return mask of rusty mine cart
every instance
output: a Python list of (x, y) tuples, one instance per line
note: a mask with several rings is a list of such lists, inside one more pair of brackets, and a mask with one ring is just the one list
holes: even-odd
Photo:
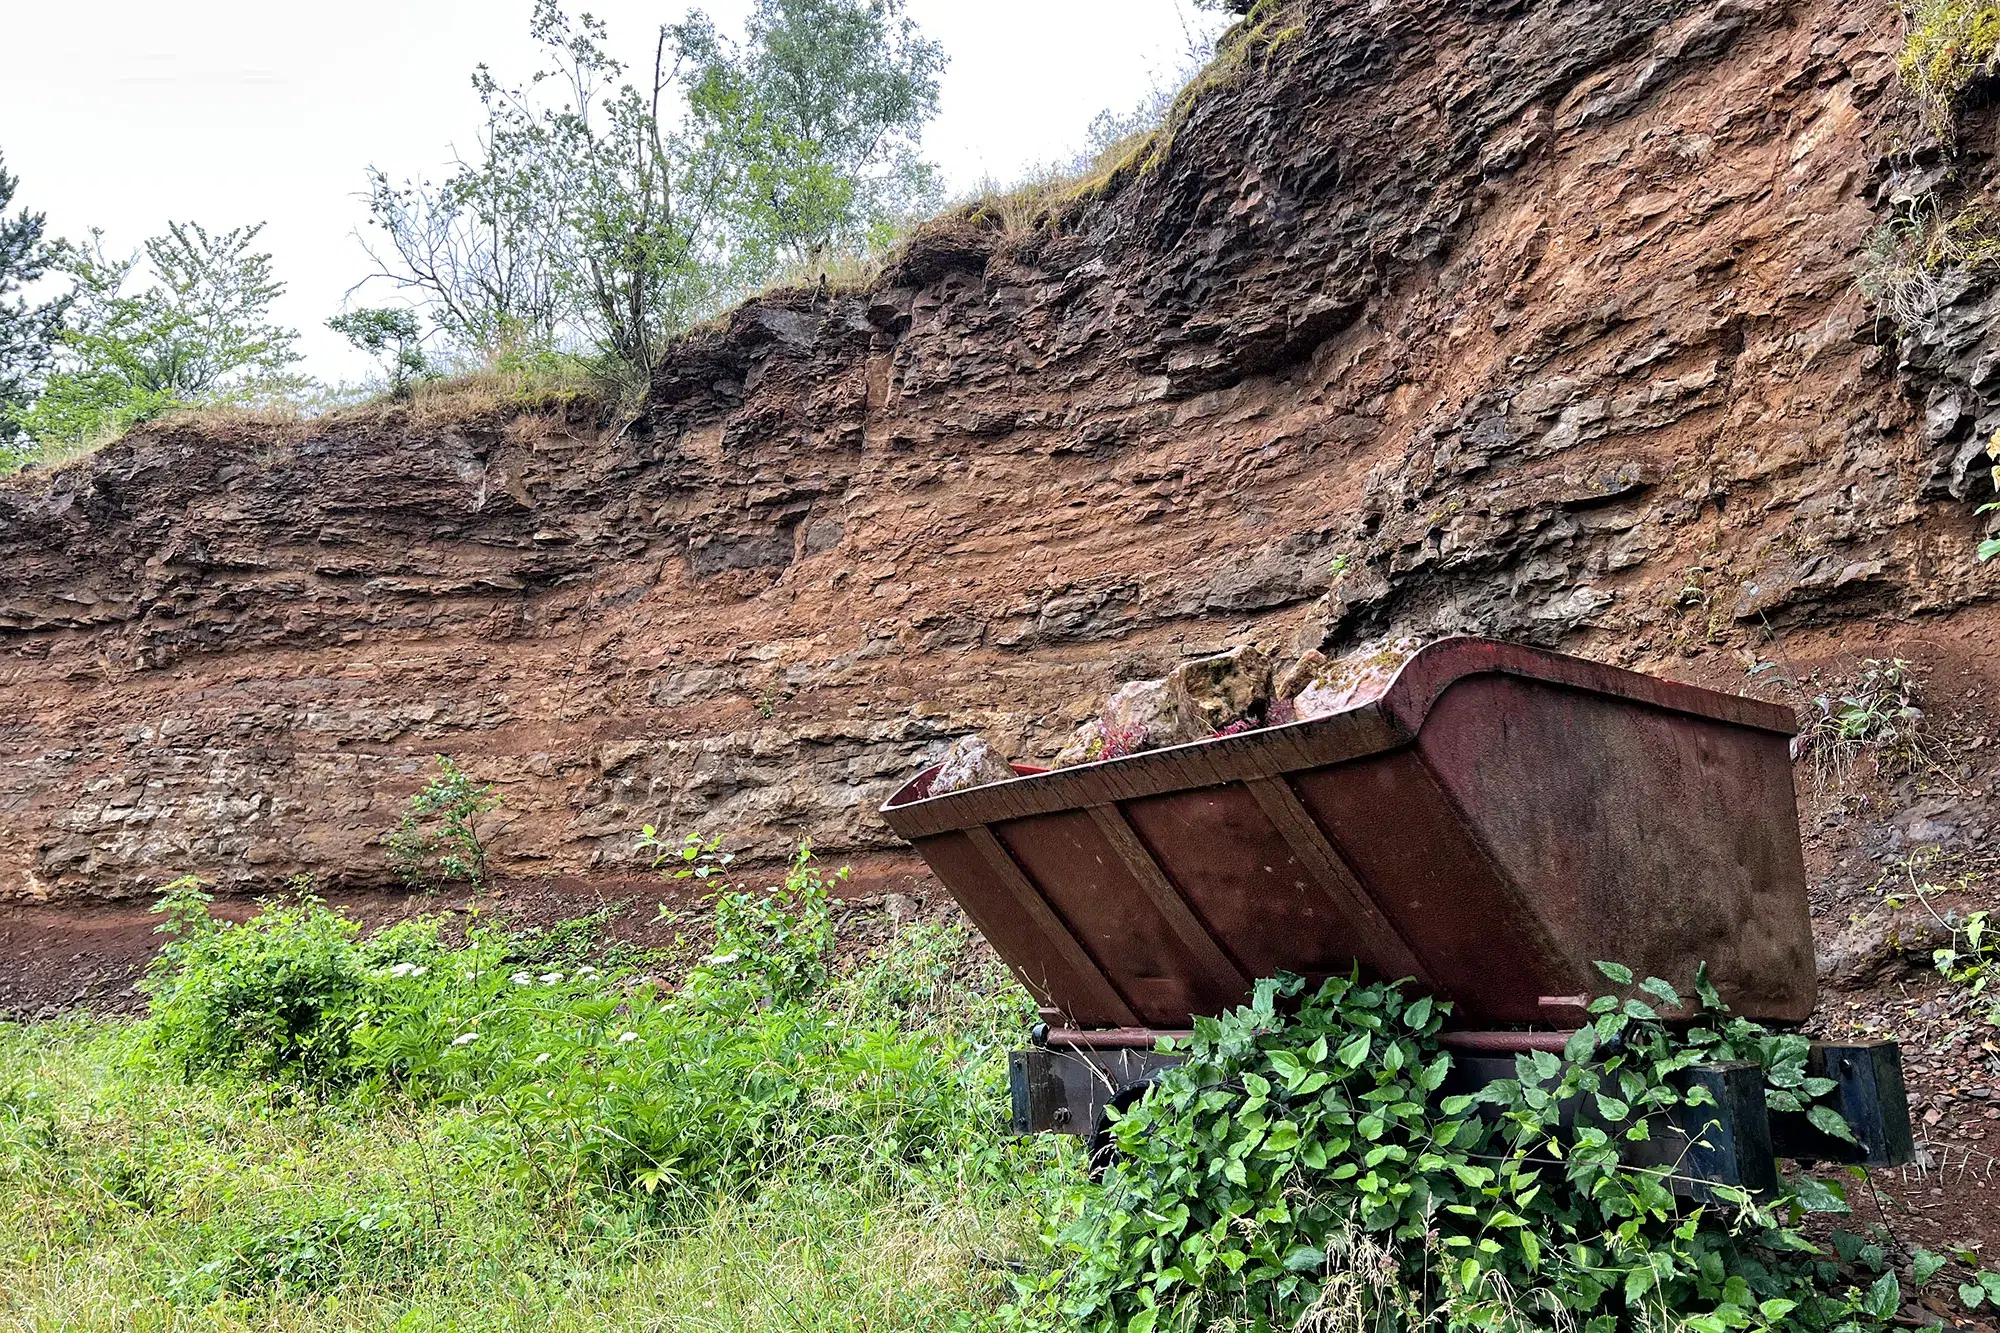
[[(1378, 696), (1334, 715), (1148, 752), (931, 797), (927, 769), (883, 807), (1041, 1006), (1043, 1022), (1010, 1061), (1014, 1130), (1108, 1137), (1107, 1108), (1128, 1106), (1177, 1055), (1156, 1051), (1158, 1040), (1249, 1000), (1253, 980), (1286, 971), (1314, 979), (1350, 971), (1399, 979), (1454, 1002), (1456, 1085), (1512, 1076), (1516, 1052), (1562, 1051), (1598, 981), (1594, 959), (1684, 984), (1704, 960), (1725, 1000), (1742, 1016), (1781, 1027), (1803, 1023), (1815, 1008), (1815, 968), (1788, 740), (1797, 729), (1789, 709), (1501, 642), (1456, 637), (1419, 651)], [(1717, 1101), (1674, 1135), (1685, 1192), (1711, 1184), (1773, 1188), (1776, 1158), (1886, 1166), (1911, 1162), (1913, 1146), (1898, 1045), (1883, 1042), (1813, 1043), (1809, 1072), (1836, 1081), (1838, 1106), (1859, 1148), (1766, 1107), (1761, 1072), (1749, 1064), (1697, 1067)]]

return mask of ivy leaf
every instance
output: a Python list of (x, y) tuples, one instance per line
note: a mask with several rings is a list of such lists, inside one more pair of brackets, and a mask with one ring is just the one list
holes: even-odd
[(1630, 1114), (1630, 1107), (1624, 1102), (1602, 1093), (1598, 1093), (1595, 1100), (1600, 1114), (1606, 1121), (1615, 1124)]
[(1775, 1324), (1797, 1307), (1797, 1302), (1789, 1299), (1773, 1298), (1762, 1302), (1758, 1308), (1766, 1321)]
[(1948, 1262), (1946, 1257), (1923, 1248), (1916, 1248), (1913, 1253), (1913, 1276), (1916, 1288), (1921, 1292)]
[(1989, 1270), (1978, 1272), (1976, 1279), (1986, 1293), (1989, 1300), (2000, 1306), (2000, 1274)]
[(1597, 1050), (1597, 1037), (1594, 1027), (1588, 1025), (1574, 1032), (1566, 1045), (1563, 1059), (1573, 1063), (1578, 1063), (1589, 1059)]
[(1967, 1310), (1977, 1310), (1985, 1299), (1985, 1292), (1982, 1286), (1977, 1283), (1960, 1283), (1957, 1288), (1957, 1293), (1961, 1303)]
[(1603, 976), (1617, 986), (1627, 986), (1632, 983), (1634, 974), (1629, 968), (1617, 963), (1598, 961), (1593, 964)]
[(1326, 1253), (1317, 1247), (1308, 1245), (1300, 1245), (1293, 1248), (1286, 1253), (1282, 1262), (1285, 1269), (1292, 1272), (1312, 1272), (1323, 1268), (1327, 1260)]
[(1815, 1177), (1803, 1174), (1790, 1183), (1794, 1196), (1802, 1208), (1809, 1213), (1847, 1214), (1851, 1212), (1842, 1187), (1837, 1183), (1823, 1181)]
[(1832, 1136), (1845, 1142), (1858, 1145), (1858, 1140), (1846, 1122), (1831, 1106), (1815, 1105), (1807, 1110), (1807, 1118), (1811, 1125)]
[(1885, 1321), (1893, 1319), (1901, 1307), (1902, 1299), (1899, 1279), (1893, 1270), (1882, 1274), (1868, 1289), (1862, 1303), (1864, 1311), (1876, 1318)]
[(1369, 1033), (1363, 1032), (1356, 1035), (1340, 1047), (1337, 1057), (1340, 1063), (1348, 1069), (1358, 1068), (1367, 1058), (1371, 1045), (1371, 1039)]
[(1650, 977), (1640, 984), (1641, 990), (1656, 997), (1667, 1007), (1677, 1009), (1683, 1006), (1683, 1001), (1673, 986), (1667, 982), (1657, 977)]
[(1412, 1003), (1406, 1008), (1403, 1015), (1404, 1022), (1412, 1029), (1421, 1029), (1430, 1019), (1433, 1007), (1433, 999), (1427, 995)]
[(1148, 1307), (1135, 1314), (1126, 1325), (1125, 1333), (1153, 1333), (1156, 1326), (1158, 1312), (1156, 1307)]

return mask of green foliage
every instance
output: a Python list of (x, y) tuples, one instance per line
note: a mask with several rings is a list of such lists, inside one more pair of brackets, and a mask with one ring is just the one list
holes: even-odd
[[(901, 0), (761, 0), (743, 46), (727, 42), (701, 12), (659, 31), (650, 77), (628, 82), (626, 66), (609, 55), (606, 25), (585, 14), (572, 21), (558, 0), (537, 0), (530, 29), (547, 63), (524, 84), (505, 85), (482, 65), (473, 78), (487, 115), (478, 150), (441, 181), (394, 181), (370, 170), (370, 220), (388, 243), (377, 259), (379, 273), (421, 296), (448, 340), (486, 357), (508, 344), (590, 350), (610, 385), (628, 399), (639, 393), (669, 340), (803, 254), (822, 259), (873, 239), (899, 211), (930, 198), (930, 172), (914, 155), (915, 132), (934, 112), (942, 53), (901, 17)], [(661, 114), (678, 99), (686, 109), (680, 123)]]
[(2000, 47), (2000, 7), (1987, 0), (1903, 0), (1907, 34), (1899, 68), (1904, 83), (1917, 97), (1926, 128), (1950, 138), (1960, 99), (1975, 78), (1990, 68)]
[(1949, 980), (1968, 988), (1971, 994), (1986, 1000), (1986, 1017), (1989, 1022), (2000, 1024), (2000, 996), (1987, 997), (1986, 992), (1997, 974), (1992, 970), (2000, 958), (2000, 932), (1995, 931), (1986, 910), (1967, 912), (1961, 919), (1955, 912), (1951, 918), (1952, 938), (1949, 944), (1934, 950), (1933, 961), (1937, 971)]
[[(802, 847), (778, 890), (764, 895), (733, 885), (714, 895), (718, 952), (673, 992), (585, 962), (562, 968), (546, 961), (572, 931), (521, 940), (476, 926), (461, 946), (444, 947), (434, 923), (407, 923), (362, 942), (357, 925), (313, 899), (267, 909), (243, 926), (211, 919), (206, 896), (190, 881), (171, 886), (161, 906), (172, 938), (148, 983), (155, 1002), (145, 1030), (149, 1047), (186, 1072), (286, 1078), (322, 1091), (356, 1084), (468, 1109), (463, 1147), (530, 1196), (567, 1209), (593, 1198), (642, 1198), (650, 1208), (691, 1208), (721, 1195), (751, 1197), (780, 1172), (837, 1172), (891, 1184), (983, 1143), (1003, 1106), (1003, 1071), (987, 1059), (1000, 1012), (975, 1035), (934, 1024), (919, 1036), (884, 999), (886, 961), (835, 989), (826, 882)], [(282, 1253), (318, 1248), (315, 1231)], [(539, 953), (535, 967), (512, 961)]]
[(142, 255), (116, 260), (105, 256), (99, 231), (86, 246), (59, 245), (54, 264), (76, 283), (76, 290), (56, 364), (34, 405), (18, 417), (22, 429), (46, 446), (91, 445), (178, 406), (219, 402), (251, 402), (295, 392), (306, 382), (288, 369), (300, 359), (293, 347), (297, 334), (270, 322), (269, 307), (285, 289), (272, 275), (269, 254), (252, 250), (262, 223), (214, 235), (195, 223), (171, 223), (166, 233), (145, 241), (142, 251), (153, 284), (135, 296), (126, 291)]
[(328, 320), (328, 327), (346, 337), (357, 349), (382, 359), (388, 388), (393, 397), (404, 398), (409, 395), (414, 380), (427, 374), (429, 366), (421, 346), (421, 323), (414, 311), (401, 308), (367, 308), (347, 312)]
[(1841, 691), (1827, 690), (1804, 695), (1806, 716), (1793, 748), (1797, 758), (1810, 756), (1823, 774), (1842, 781), (1861, 754), (1871, 752), (1881, 772), (1911, 772), (1930, 761), (1924, 713), (1919, 704), (1919, 682), (1910, 662), (1900, 659), (1864, 659), (1859, 675)]
[(725, 40), (699, 10), (673, 32), (684, 58), (692, 127), (706, 157), (733, 167), (731, 207), (738, 234), (761, 274), (873, 248), (902, 220), (934, 206), (938, 196), (934, 168), (918, 156), (920, 130), (938, 111), (939, 78), (948, 60), (939, 44), (924, 39), (899, 0), (757, 0), (741, 47)]
[(187, 1073), (239, 1068), (261, 1074), (294, 1073), (309, 1079), (325, 1078), (347, 1057), (351, 1035), (346, 1020), (367, 985), (364, 952), (356, 946), (358, 926), (326, 910), (318, 900), (304, 894), (293, 904), (270, 903), (250, 922), (239, 925), (210, 916), (210, 898), (199, 880), (184, 878), (166, 887), (154, 911), (166, 918), (158, 930), (168, 937), (143, 983), (151, 998), (151, 1026), (156, 1049)]
[[(812, 995), (825, 984), (832, 959), (834, 932), (827, 882), (812, 859), (809, 843), (801, 843), (782, 884), (767, 894), (735, 886), (724, 887), (707, 899), (715, 915), (716, 947), (705, 963), (691, 974), (688, 985), (697, 991), (743, 991), (768, 1004), (795, 1003)], [(705, 878), (714, 871), (717, 843), (691, 838), (660, 852), (655, 863), (676, 878)], [(650, 828), (642, 836), (641, 847), (660, 847)], [(849, 871), (844, 867), (833, 875), (835, 882), (845, 879)]]
[(487, 850), (477, 828), (480, 817), (499, 808), (503, 802), (490, 785), (476, 782), (451, 759), (437, 755), (438, 774), (412, 798), (399, 826), (387, 836), (390, 864), (405, 883), (416, 889), (432, 889), (452, 883), (484, 884), (487, 874)]
[(5, 170), (4, 156), (0, 156), (0, 471), (21, 452), (26, 443), (17, 424), (19, 415), (29, 407), (53, 358), (57, 334), (71, 298), (65, 295), (30, 304), (23, 291), (43, 279), (54, 259), (54, 248), (46, 236), (46, 215), (23, 208), (10, 219), (5, 215), (20, 182)]
[[(1672, 1165), (1625, 1165), (1624, 1153), (1654, 1140), (1667, 1116), (1707, 1101), (1678, 1077), (1690, 1064), (1744, 1058), (1763, 1064), (1773, 1109), (1811, 1107), (1816, 1125), (1831, 1115), (1815, 1102), (1834, 1086), (1804, 1075), (1807, 1041), (1729, 1017), (1704, 979), (1693, 1006), (1657, 979), (1639, 989), (1670, 1012), (1692, 1008), (1692, 1027), (1671, 1029), (1648, 1000), (1601, 997), (1563, 1059), (1543, 1052), (1517, 1058), (1515, 1075), (1471, 1095), (1441, 1096), (1453, 1059), (1436, 1038), (1449, 1007), (1390, 986), (1337, 978), (1311, 992), (1296, 978), (1260, 983), (1253, 1004), (1220, 1019), (1198, 1019), (1185, 1065), (1166, 1074), (1114, 1129), (1121, 1157), (1054, 1242), (1067, 1263), (1026, 1292), (1016, 1318), (1032, 1326), (1114, 1331), (1343, 1326), (1378, 1329), (1578, 1327), (1601, 1333), (1681, 1321), (1699, 1333), (1752, 1328), (1871, 1330), (1895, 1313), (1894, 1277), (1840, 1291), (1795, 1222), (1801, 1211), (1846, 1211), (1836, 1188), (1802, 1178), (1765, 1202), (1725, 1189), (1725, 1201), (1697, 1208), (1670, 1192)], [(1615, 984), (1630, 983), (1629, 971), (1604, 965)]]
[[(625, 1130), (623, 1121), (510, 1120), (501, 1110), (515, 1064), (489, 1056), (490, 1080), (478, 1083), (471, 1053), (540, 1032), (552, 1045), (519, 1047), (527, 1078), (557, 1066), (526, 1052), (554, 1050), (586, 985), (607, 1000), (637, 983), (604, 975), (516, 985), (502, 964), (503, 998), (488, 1002), (476, 1042), (449, 1046), (463, 1026), (441, 1026), (420, 1075), (322, 1084), (219, 1069), (191, 1081), (152, 1053), (150, 1022), (66, 1020), (22, 1028), (0, 1025), (0, 1326), (41, 1328), (472, 1329), (532, 1333), (683, 1327), (745, 1333), (917, 1333), (984, 1326), (1051, 1190), (1070, 1183), (1068, 1143), (1008, 1140), (1003, 1132), (1004, 1043), (1028, 1020), (1024, 999), (960, 930), (897, 941), (836, 974), (811, 1005), (828, 1010), (828, 1037), (846, 1041), (838, 1016), (859, 1013), (924, 1056), (908, 1075), (853, 1059), (850, 1079), (817, 1062), (800, 1071), (796, 1136), (846, 1117), (867, 1131), (732, 1190), (727, 1180), (665, 1178), (651, 1196), (643, 1186), (559, 1185), (576, 1171), (571, 1142)], [(433, 932), (398, 929), (404, 939), (377, 957), (372, 992), (385, 1003), (383, 1027), (402, 1025), (466, 982), (436, 966), (448, 954)], [(889, 1158), (874, 1156), (879, 1104), (959, 1103), (949, 1134)], [(625, 1075), (705, 1085), (692, 1110), (724, 1105), (739, 1067), (641, 1066), (633, 1054), (648, 1040), (614, 1044)], [(878, 1008), (863, 992), (934, 995), (946, 1007), (918, 1015)], [(492, 958), (532, 951), (532, 941), (496, 935)], [(538, 1160), (554, 1188), (520, 1154), (546, 1139), (552, 1150)], [(566, 942), (591, 933), (578, 926), (556, 932)], [(785, 1068), (750, 1071), (774, 1084)]]

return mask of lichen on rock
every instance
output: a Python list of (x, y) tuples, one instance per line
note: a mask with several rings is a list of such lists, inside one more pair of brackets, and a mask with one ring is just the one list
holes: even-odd
[(1188, 721), (1205, 725), (1209, 735), (1245, 722), (1261, 723), (1271, 696), (1271, 668), (1268, 656), (1253, 643), (1232, 648), (1228, 652), (1183, 663), (1167, 678)]
[(1333, 715), (1380, 697), (1404, 665), (1423, 645), (1423, 640), (1410, 635), (1369, 645), (1331, 661), (1317, 652), (1310, 653), (1283, 674), (1281, 695), (1289, 705), (1289, 720), (1304, 721)]

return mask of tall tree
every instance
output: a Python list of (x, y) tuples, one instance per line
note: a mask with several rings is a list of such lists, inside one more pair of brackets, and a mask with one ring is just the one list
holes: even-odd
[(904, 0), (757, 0), (743, 44), (730, 43), (699, 10), (674, 31), (689, 59), (688, 100), (695, 124), (710, 142), (712, 155), (741, 164), (738, 215), (744, 242), (782, 263), (820, 264), (839, 250), (863, 248), (902, 218), (936, 203), (937, 172), (918, 155), (920, 130), (938, 111), (939, 80), (948, 58), (904, 13)]
[(559, 0), (536, 0), (531, 32), (545, 52), (545, 66), (523, 85), (504, 85), (483, 65), (473, 77), (487, 114), (478, 149), (440, 182), (395, 181), (371, 169), (370, 220), (388, 245), (372, 252), (381, 275), (422, 296), (447, 341), (488, 356), (512, 343), (592, 350), (629, 390), (641, 389), (669, 339), (786, 264), (864, 241), (866, 232), (932, 190), (932, 171), (915, 157), (916, 132), (935, 111), (943, 53), (901, 16), (901, 0), (763, 0), (741, 45), (725, 40), (702, 13), (658, 31), (650, 73), (634, 80), (608, 52), (605, 25), (585, 14), (572, 22)]
[(71, 299), (65, 294), (34, 303), (23, 293), (48, 274), (53, 258), (52, 247), (45, 234), (45, 214), (22, 209), (11, 218), (5, 215), (18, 187), (18, 178), (5, 171), (4, 156), (0, 156), (0, 453), (13, 453), (24, 443), (18, 417), (27, 410), (52, 359), (58, 330)]
[[(194, 223), (170, 223), (167, 233), (146, 240), (141, 252), (120, 260), (105, 256), (101, 232), (93, 231), (89, 244), (57, 246), (53, 262), (76, 282), (76, 295), (54, 368), (34, 406), (20, 417), (27, 432), (46, 443), (78, 444), (149, 419), (174, 406), (217, 401), (251, 401), (291, 393), (307, 383), (289, 369), (301, 359), (294, 349), (297, 334), (270, 321), (269, 308), (285, 288), (272, 274), (271, 255), (253, 248), (262, 223), (215, 234)], [(152, 283), (137, 295), (126, 292), (143, 254)]]

